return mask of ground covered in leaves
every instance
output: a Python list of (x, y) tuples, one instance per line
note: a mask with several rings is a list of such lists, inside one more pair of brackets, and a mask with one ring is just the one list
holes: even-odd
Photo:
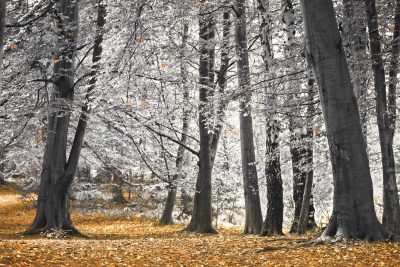
[(45, 237), (29, 237), (21, 235), (32, 220), (34, 215), (31, 204), (21, 200), (16, 192), (9, 186), (0, 186), (0, 266), (350, 266), (400, 266), (400, 244), (386, 243), (378, 243), (370, 244), (362, 242), (356, 242), (331, 246), (326, 245), (302, 247), (298, 244), (304, 241), (304, 237), (290, 235), (282, 237), (271, 238), (242, 235), (240, 229), (218, 229), (220, 233), (216, 235), (200, 235), (181, 232), (182, 225), (162, 227), (156, 225), (156, 221), (148, 218), (131, 218), (111, 217), (106, 214), (82, 215), (75, 213), (73, 220), (78, 228), (90, 238), (53, 239)]

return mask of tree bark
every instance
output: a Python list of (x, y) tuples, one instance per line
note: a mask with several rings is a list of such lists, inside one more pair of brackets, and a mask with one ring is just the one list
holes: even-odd
[[(182, 118), (182, 126), (180, 142), (186, 145), (189, 125), (189, 119), (190, 111), (188, 107), (189, 101), (188, 75), (187, 70), (187, 56), (186, 49), (187, 51), (188, 31), (188, 24), (186, 21), (183, 26), (183, 30), (180, 59), (181, 63), (181, 75), (183, 90), (183, 96), (184, 104)], [(178, 146), (177, 157), (175, 162), (176, 174), (174, 174), (170, 186), (164, 210), (162, 216), (160, 220), (160, 225), (166, 225), (173, 224), (172, 215), (173, 209), (175, 204), (176, 196), (176, 186), (174, 183), (182, 178), (182, 174), (184, 158), (185, 150), (183, 146)]]
[(37, 234), (45, 232), (60, 231), (64, 235), (80, 235), (79, 231), (72, 224), (69, 208), (69, 192), (71, 184), (75, 175), (79, 159), (88, 118), (90, 93), (95, 86), (99, 60), (101, 55), (102, 30), (105, 20), (105, 8), (99, 0), (97, 25), (98, 29), (93, 51), (91, 79), (89, 81), (89, 86), (78, 123), (68, 160), (66, 156), (67, 139), (70, 114), (69, 102), (73, 100), (74, 88), (74, 67), (78, 29), (78, 14), (79, 6), (76, 1), (64, 0), (57, 3), (57, 14), (59, 21), (59, 47), (63, 49), (54, 61), (54, 75), (55, 79), (54, 92), (51, 98), (47, 140), (40, 183), (36, 215), (31, 227), (25, 232), (29, 234)]
[(199, 176), (196, 183), (196, 192), (194, 200), (194, 212), (192, 221), (185, 230), (194, 231), (200, 233), (217, 233), (212, 227), (211, 206), (211, 167), (212, 169), (210, 144), (211, 142), (211, 136), (208, 130), (207, 122), (208, 118), (207, 113), (207, 108), (209, 104), (208, 96), (213, 87), (214, 60), (213, 56), (215, 55), (214, 51), (215, 47), (213, 40), (215, 36), (215, 20), (212, 14), (203, 14), (209, 9), (205, 6), (209, 3), (203, 3), (200, 10), (199, 21), (200, 28), (199, 31), (200, 51), (199, 74), (199, 98), (200, 102), (199, 107), (199, 123), (200, 137), (199, 170)]
[(162, 216), (160, 220), (160, 225), (168, 225), (173, 224), (173, 221), (172, 214), (176, 198), (176, 187), (172, 187), (170, 188), (169, 189), (168, 194), (166, 202)]
[[(366, 5), (371, 53), (372, 67), (374, 75), (374, 83), (376, 95), (376, 111), (378, 126), (381, 150), (383, 177), (383, 213), (382, 224), (390, 231), (396, 233), (400, 233), (400, 209), (397, 184), (396, 182), (395, 167), (392, 132), (394, 133), (394, 128), (391, 130), (394, 125), (390, 125), (389, 112), (386, 93), (385, 72), (381, 48), (381, 44), (378, 25), (378, 19), (374, 0), (365, 0)], [(391, 61), (392, 71), (397, 68), (398, 48), (398, 42), (395, 42), (393, 48), (394, 49)], [(399, 33), (399, 25), (395, 26), (394, 38), (397, 41)], [(396, 23), (400, 22), (398, 17), (399, 7), (399, 1), (397, 1), (397, 12)], [(395, 101), (390, 104), (395, 107)], [(393, 86), (391, 92), (393, 95)]]
[(316, 226), (314, 215), (314, 208), (312, 200), (313, 174), (313, 117), (315, 112), (314, 103), (314, 80), (310, 76), (308, 84), (308, 101), (306, 125), (307, 129), (305, 137), (305, 151), (304, 155), (306, 168), (306, 170), (302, 172), (305, 174), (305, 180), (303, 186), (303, 192), (302, 199), (301, 208), (298, 221), (298, 228), (296, 229), (298, 234), (304, 234), (307, 229), (311, 229)]
[(5, 29), (6, 9), (6, 1), (2, 0), (4, 1), (0, 1), (0, 93), (2, 92), (2, 88), (3, 70), (3, 47), (5, 35)]
[(245, 205), (245, 223), (244, 234), (259, 234), (262, 227), (262, 217), (259, 193), (259, 189), (255, 157), (253, 134), (253, 125), (251, 111), (251, 91), (249, 90), (251, 86), (249, 65), (246, 22), (245, 0), (235, 0), (237, 17), (235, 33), (236, 37), (237, 65), (239, 88), (243, 93), (239, 99), (240, 117), (240, 131), (241, 149), (242, 165)]
[[(223, 95), (227, 84), (227, 73), (230, 59), (229, 55), (230, 35), (230, 29), (231, 25), (230, 18), (230, 14), (227, 12), (223, 12), (223, 38), (221, 48), (221, 64), (220, 69), (218, 73), (218, 78), (217, 82), (219, 93)], [(225, 115), (225, 110), (228, 103), (222, 100), (219, 103), (214, 115), (217, 117), (217, 121), (214, 127), (214, 131), (211, 137), (210, 145), (211, 163), (211, 171), (212, 171), (214, 163), (219, 141), (222, 131)], [(189, 225), (184, 229), (190, 231), (194, 231), (199, 220), (199, 213), (198, 213), (200, 202), (200, 172), (197, 177), (196, 186), (196, 190), (194, 198), (193, 212), (191, 220)]]
[(351, 51), (350, 61), (351, 65), (352, 77), (353, 86), (358, 103), (359, 111), (360, 111), (361, 123), (364, 137), (367, 144), (367, 98), (366, 100), (368, 86), (367, 85), (368, 80), (367, 75), (368, 72), (366, 63), (368, 59), (366, 52), (367, 44), (366, 19), (365, 10), (365, 4), (363, 0), (343, 0), (345, 20), (344, 18), (346, 30), (345, 40), (350, 47)]
[(372, 183), (365, 143), (362, 132), (357, 104), (336, 20), (332, 1), (328, 0), (321, 1), (301, 0), (301, 6), (305, 27), (306, 47), (307, 57), (311, 65), (318, 84), (321, 103), (330, 150), (333, 173), (334, 195), (333, 212), (329, 224), (318, 240), (323, 241), (333, 240), (337, 241), (352, 238), (356, 238), (368, 240), (381, 240), (387, 237), (387, 233), (377, 218), (374, 207)]
[[(283, 211), (283, 192), (280, 162), (279, 133), (280, 133), (279, 119), (276, 113), (276, 110), (272, 110), (273, 115), (266, 111), (265, 113), (266, 119), (266, 151), (265, 170), (267, 190), (267, 208), (266, 215), (260, 235), (264, 236), (269, 235), (282, 235)], [(273, 63), (272, 38), (271, 30), (272, 22), (270, 14), (269, 0), (258, 0), (258, 7), (260, 14), (261, 25), (260, 29), (261, 43), (263, 50), (263, 59), (266, 71), (269, 72)], [(266, 102), (269, 102), (269, 106), (276, 107), (277, 102), (276, 95), (265, 87)]]

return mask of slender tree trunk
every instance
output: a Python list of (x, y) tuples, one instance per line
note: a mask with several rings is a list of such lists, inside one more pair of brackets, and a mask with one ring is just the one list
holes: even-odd
[[(283, 211), (283, 192), (280, 162), (279, 133), (280, 133), (279, 119), (276, 113), (276, 110), (272, 110), (273, 115), (266, 111), (265, 113), (266, 119), (266, 153), (265, 170), (267, 190), (267, 206), (266, 217), (260, 234), (264, 236), (267, 235), (282, 235)], [(273, 63), (272, 38), (271, 28), (272, 24), (270, 13), (269, 0), (258, 0), (258, 8), (260, 12), (261, 25), (260, 29), (261, 43), (263, 50), (263, 59), (266, 70), (266, 72), (269, 72)], [(276, 107), (277, 101), (276, 97), (273, 92), (267, 88), (265, 89), (266, 97), (266, 102), (272, 107)]]
[(249, 65), (246, 23), (246, 0), (235, 0), (238, 19), (236, 23), (236, 36), (237, 64), (239, 88), (243, 93), (239, 99), (240, 117), (240, 128), (241, 150), (245, 205), (245, 225), (244, 234), (259, 234), (262, 227), (262, 217), (259, 193), (259, 189), (256, 165), (255, 156), (253, 134), (253, 124), (251, 112), (251, 91), (249, 90), (251, 86)]
[(3, 48), (5, 33), (5, 29), (6, 9), (6, 1), (2, 0), (1, 2), (0, 0), (0, 93), (2, 92), (2, 88), (3, 70)]
[(169, 188), (168, 194), (166, 202), (162, 216), (160, 220), (160, 225), (168, 225), (173, 224), (172, 214), (176, 198), (176, 187), (173, 187), (173, 186)]
[[(181, 75), (183, 90), (184, 107), (183, 108), (181, 137), (180, 141), (183, 145), (187, 143), (187, 137), (189, 125), (189, 121), (190, 111), (188, 107), (189, 101), (188, 75), (187, 70), (187, 56), (186, 49), (187, 51), (188, 31), (188, 24), (186, 21), (183, 26), (183, 31), (181, 49)], [(175, 163), (176, 173), (173, 177), (169, 190), (165, 206), (160, 222), (161, 225), (166, 225), (173, 224), (172, 215), (173, 209), (175, 204), (176, 196), (176, 185), (173, 184), (182, 178), (182, 174), (184, 158), (185, 150), (183, 146), (179, 146)]]
[[(218, 74), (217, 82), (219, 94), (223, 95), (226, 87), (227, 81), (227, 73), (230, 59), (229, 55), (230, 33), (231, 22), (230, 21), (230, 14), (227, 12), (223, 12), (223, 38), (221, 48), (221, 65)], [(225, 110), (228, 103), (222, 100), (218, 104), (218, 106), (215, 112), (216, 112), (217, 121), (214, 127), (214, 132), (211, 136), (210, 146), (211, 160), (211, 172), (213, 167), (218, 146), (219, 141), (222, 131), (225, 115)], [(189, 231), (193, 231), (196, 229), (196, 225), (200, 218), (198, 213), (200, 202), (200, 174), (199, 172), (196, 182), (196, 190), (194, 198), (193, 214), (189, 225), (184, 229)]]
[[(292, 165), (293, 181), (294, 216), (290, 231), (291, 234), (297, 231), (298, 225), (303, 199), (304, 188), (306, 177), (306, 169), (309, 167), (305, 163), (308, 148), (304, 141), (305, 136), (304, 132), (302, 119), (296, 116), (301, 113), (301, 109), (294, 104), (294, 100), (300, 96), (295, 91), (299, 86), (296, 82), (290, 81), (286, 83), (287, 91), (289, 92), (288, 99), (288, 103), (292, 106), (291, 110), (291, 114), (288, 119), (289, 123), (290, 139), (290, 149)], [(292, 0), (283, 0), (281, 4), (282, 8), (282, 17), (281, 21), (283, 26), (284, 42), (284, 53), (287, 63), (285, 67), (287, 72), (290, 73), (295, 71), (295, 67), (292, 63), (292, 59), (295, 55), (293, 45), (296, 31), (295, 27), (294, 10)], [(315, 224), (313, 203), (310, 202), (309, 214), (310, 224), (307, 225), (307, 228), (312, 228)]]
[[(298, 228), (296, 229), (298, 234), (304, 234), (307, 229), (311, 229), (316, 226), (314, 215), (314, 208), (312, 200), (313, 174), (313, 117), (315, 112), (314, 103), (314, 80), (310, 77), (308, 84), (308, 101), (306, 125), (307, 129), (305, 137), (305, 153), (304, 153), (306, 169), (303, 173), (305, 173), (306, 178), (303, 186), (304, 190), (302, 198), (301, 209), (299, 217)], [(310, 76), (312, 75), (310, 72)]]
[[(376, 95), (376, 111), (378, 126), (380, 140), (383, 175), (383, 214), (382, 223), (390, 232), (400, 233), (400, 209), (397, 184), (396, 182), (394, 154), (393, 147), (393, 140), (390, 127), (389, 113), (387, 100), (384, 65), (382, 55), (380, 38), (378, 24), (378, 19), (374, 0), (365, 0), (367, 12), (368, 23), (371, 52), (372, 67), (374, 74), (374, 83)], [(398, 48), (394, 47), (395, 50), (391, 62), (392, 67), (397, 65), (398, 52)], [(399, 24), (395, 28), (395, 34), (394, 39), (398, 39)], [(399, 12), (399, 4), (397, 4), (397, 12)]]
[(208, 130), (207, 122), (208, 118), (207, 113), (208, 101), (207, 97), (213, 87), (213, 80), (210, 80), (214, 71), (214, 58), (209, 57), (214, 55), (214, 52), (210, 51), (215, 49), (215, 47), (212, 43), (215, 36), (215, 22), (213, 14), (204, 14), (207, 8), (208, 3), (202, 3), (202, 8), (200, 9), (199, 22), (200, 28), (199, 32), (200, 46), (199, 81), (200, 88), (199, 91), (199, 101), (200, 99), (199, 112), (200, 146), (199, 177), (197, 181), (196, 188), (193, 222), (189, 226), (193, 231), (201, 233), (215, 233), (216, 231), (212, 228), (211, 205), (211, 170), (212, 166), (211, 161), (211, 150), (210, 148), (211, 136)]
[(307, 57), (311, 65), (317, 81), (331, 155), (333, 173), (334, 197), (333, 212), (329, 224), (319, 239), (320, 241), (339, 240), (354, 238), (369, 240), (381, 240), (387, 237), (387, 233), (377, 218), (374, 207), (372, 183), (365, 143), (362, 132), (357, 104), (351, 81), (349, 70), (346, 60), (336, 20), (332, 1), (328, 0), (322, 1), (300, 0), (305, 27), (306, 47)]
[(78, 13), (79, 7), (77, 1), (63, 0), (56, 4), (60, 22), (59, 26), (60, 32), (59, 45), (63, 49), (54, 62), (54, 72), (55, 80), (54, 93), (51, 99), (48, 129), (48, 134), (39, 189), (37, 209), (35, 218), (31, 226), (25, 233), (30, 234), (36, 234), (49, 231), (61, 231), (65, 234), (72, 235), (81, 234), (75, 228), (72, 223), (69, 210), (69, 190), (76, 172), (81, 150), (88, 117), (90, 94), (95, 85), (98, 68), (97, 64), (101, 55), (102, 30), (105, 20), (105, 8), (99, 0), (98, 17), (97, 21), (98, 31), (93, 51), (93, 65), (89, 87), (79, 120), (68, 160), (66, 158), (67, 139), (70, 113), (68, 102), (73, 100), (74, 70), (74, 63), (76, 48), (76, 40), (78, 32)]

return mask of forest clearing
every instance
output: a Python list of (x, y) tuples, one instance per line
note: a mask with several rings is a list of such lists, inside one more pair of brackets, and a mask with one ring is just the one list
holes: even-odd
[[(108, 217), (104, 214), (90, 215), (73, 214), (73, 218), (78, 228), (89, 238), (78, 238), (72, 237), (64, 239), (50, 238), (43, 236), (36, 237), (24, 236), (20, 233), (26, 230), (34, 216), (34, 210), (28, 207), (30, 203), (24, 203), (16, 192), (8, 186), (0, 186), (0, 266), (396, 266), (400, 265), (400, 244), (382, 242), (378, 243), (356, 242), (341, 243), (337, 245), (325, 245), (298, 247), (300, 243), (306, 241), (305, 236), (289, 235), (278, 237), (264, 237), (243, 235), (241, 229), (237, 228), (230, 229), (218, 228), (219, 234), (215, 235), (204, 235), (182, 232), (184, 225), (158, 226), (156, 220), (145, 218), (129, 218)], [(309, 234), (306, 238), (313, 238)]]

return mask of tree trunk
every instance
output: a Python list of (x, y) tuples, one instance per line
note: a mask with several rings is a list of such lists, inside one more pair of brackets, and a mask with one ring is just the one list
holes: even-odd
[[(67, 101), (73, 101), (74, 69), (74, 63), (76, 48), (76, 40), (78, 32), (78, 13), (79, 7), (77, 2), (69, 0), (62, 0), (57, 5), (60, 22), (59, 27), (60, 31), (59, 46), (63, 48), (54, 63), (54, 74), (55, 80), (54, 93), (51, 98), (47, 140), (39, 189), (36, 215), (31, 227), (25, 232), (29, 234), (35, 234), (52, 231), (59, 231), (64, 235), (80, 235), (73, 225), (70, 217), (69, 206), (69, 190), (77, 168), (88, 118), (90, 94), (95, 85), (99, 59), (101, 54), (102, 30), (99, 28), (104, 26), (105, 9), (100, 0), (97, 20), (98, 32), (95, 42), (92, 61), (93, 65), (89, 87), (76, 130), (69, 157), (67, 162), (66, 155), (67, 140), (70, 112)], [(64, 30), (67, 26), (69, 30)]]
[(368, 80), (367, 75), (368, 71), (366, 63), (368, 59), (366, 52), (367, 44), (366, 19), (365, 10), (365, 4), (363, 0), (343, 0), (345, 20), (344, 20), (347, 34), (345, 40), (351, 48), (351, 55), (350, 59), (352, 75), (353, 86), (358, 103), (359, 111), (360, 111), (361, 123), (364, 137), (367, 144), (367, 98), (366, 100), (368, 86), (367, 85)]
[(247, 40), (246, 19), (246, 13), (245, 0), (236, 0), (236, 9), (238, 17), (236, 23), (236, 35), (237, 65), (239, 87), (242, 94), (239, 100), (240, 116), (240, 131), (241, 149), (242, 165), (245, 205), (245, 225), (244, 234), (259, 234), (262, 227), (262, 217), (259, 193), (259, 189), (255, 157), (253, 134), (253, 125), (251, 111), (251, 92), (249, 89), (251, 88)]
[[(400, 209), (397, 184), (396, 182), (394, 154), (393, 147), (393, 140), (391, 133), (389, 118), (389, 113), (387, 101), (384, 64), (382, 56), (380, 36), (378, 26), (378, 19), (374, 0), (365, 0), (367, 10), (367, 14), (369, 33), (371, 52), (372, 67), (374, 74), (374, 83), (376, 95), (376, 111), (378, 126), (380, 140), (383, 175), (383, 214), (382, 223), (390, 232), (400, 233)], [(398, 54), (398, 48), (394, 47), (394, 57), (392, 57), (391, 64), (396, 69)], [(399, 24), (395, 28), (395, 34), (394, 38), (398, 39)], [(399, 12), (399, 1), (397, 1), (397, 7), (396, 11)]]
[(304, 155), (306, 168), (303, 172), (306, 178), (303, 185), (304, 193), (303, 191), (302, 199), (301, 208), (298, 221), (298, 228), (296, 229), (298, 234), (304, 234), (307, 229), (311, 229), (316, 226), (314, 215), (314, 208), (312, 200), (313, 174), (313, 117), (315, 112), (314, 103), (314, 81), (310, 76), (308, 84), (308, 105), (306, 117), (306, 123), (307, 129), (305, 137), (305, 151)]
[[(294, 129), (299, 128), (303, 131), (304, 130), (302, 126), (300, 126), (300, 120), (291, 118), (289, 120), (289, 127), (291, 131), (290, 143), (291, 141), (290, 150), (292, 159), (293, 181), (293, 198), (295, 206), (294, 214), (294, 218), (291, 226), (290, 233), (294, 233), (298, 232), (299, 222), (302, 209), (308, 212), (303, 215), (306, 217), (306, 230), (309, 230), (317, 226), (316, 225), (314, 214), (315, 209), (314, 208), (312, 190), (312, 182), (308, 198), (309, 200), (304, 199), (305, 193), (305, 189), (307, 177), (312, 181), (313, 175), (313, 119), (315, 111), (314, 106), (314, 81), (312, 77), (311, 68), (310, 71), (310, 76), (308, 80), (308, 90), (307, 110), (305, 114), (306, 119), (305, 124), (305, 133), (299, 133)], [(308, 203), (309, 207), (303, 207), (304, 200)], [(300, 112), (295, 110), (294, 114), (298, 114)]]
[[(263, 236), (270, 235), (282, 235), (283, 211), (283, 191), (281, 174), (280, 159), (279, 136), (280, 128), (276, 110), (272, 110), (273, 115), (266, 111), (265, 113), (266, 119), (266, 151), (265, 170), (267, 190), (267, 206), (266, 217), (260, 234)], [(271, 30), (272, 22), (270, 14), (269, 0), (258, 0), (261, 24), (260, 31), (261, 43), (263, 50), (263, 59), (266, 71), (269, 72), (273, 63), (272, 38)], [(277, 102), (276, 95), (265, 87), (266, 102), (272, 107), (276, 107)]]
[(160, 220), (160, 225), (168, 225), (173, 224), (172, 214), (175, 202), (176, 196), (176, 187), (171, 187), (173, 188), (169, 188), (168, 194), (166, 202), (162, 216)]
[(271, 121), (267, 125), (266, 156), (265, 171), (267, 187), (267, 210), (261, 233), (262, 236), (271, 235), (282, 235), (283, 211), (283, 192), (280, 163), (279, 142), (279, 134), (280, 130), (277, 121)]
[(199, 109), (200, 150), (199, 173), (199, 178), (196, 185), (196, 190), (194, 212), (193, 218), (194, 220), (191, 226), (193, 231), (201, 233), (217, 233), (212, 227), (211, 206), (211, 170), (212, 166), (211, 161), (211, 151), (210, 146), (211, 140), (211, 136), (208, 130), (207, 122), (208, 118), (207, 114), (207, 110), (209, 103), (207, 97), (213, 87), (212, 73), (214, 73), (214, 60), (213, 56), (215, 47), (212, 43), (215, 36), (215, 21), (212, 14), (207, 15), (203, 14), (208, 9), (204, 6), (209, 3), (203, 3), (200, 11), (199, 22), (200, 28), (199, 32), (200, 46), (199, 79), (199, 83), (200, 87), (199, 92), (199, 98), (200, 102)]
[(6, 9), (6, 1), (0, 1), (0, 95), (2, 91), (3, 67), (3, 47), (5, 35), (5, 29)]
[[(230, 35), (230, 14), (227, 12), (223, 12), (223, 39), (221, 47), (221, 64), (220, 69), (218, 73), (218, 79), (217, 81), (219, 92), (222, 96), (225, 90), (227, 82), (227, 73), (230, 59), (229, 55)], [(217, 123), (214, 127), (214, 132), (211, 136), (210, 147), (211, 167), (211, 171), (212, 171), (214, 163), (219, 141), (222, 131), (224, 121), (225, 113), (225, 109), (228, 103), (224, 101), (220, 101), (216, 110)], [(189, 224), (184, 230), (191, 231), (195, 231), (198, 222), (200, 218), (198, 213), (200, 202), (200, 183), (201, 185), (200, 176), (200, 171), (196, 181), (196, 189), (194, 199), (193, 211), (191, 220)]]
[[(188, 85), (187, 60), (187, 56), (186, 49), (187, 51), (188, 29), (188, 24), (186, 21), (183, 26), (183, 30), (180, 59), (181, 63), (181, 75), (183, 90), (184, 107), (183, 108), (181, 137), (180, 141), (183, 145), (187, 143), (187, 137), (189, 125), (189, 121), (190, 111), (188, 107), (189, 105), (189, 90)], [(183, 146), (179, 146), (178, 148), (176, 161), (175, 162), (176, 174), (173, 176), (162, 216), (160, 220), (160, 225), (166, 225), (173, 224), (172, 215), (173, 209), (175, 204), (176, 196), (176, 182), (182, 178), (182, 174), (184, 158), (185, 150)]]
[(302, 15), (304, 19), (307, 57), (311, 65), (318, 84), (321, 103), (330, 150), (333, 173), (334, 194), (333, 213), (327, 227), (319, 239), (320, 241), (339, 240), (354, 238), (369, 240), (381, 240), (387, 237), (387, 233), (377, 218), (374, 207), (372, 183), (365, 143), (362, 132), (357, 104), (352, 85), (348, 66), (346, 60), (336, 20), (332, 1), (321, 1), (301, 0)]

